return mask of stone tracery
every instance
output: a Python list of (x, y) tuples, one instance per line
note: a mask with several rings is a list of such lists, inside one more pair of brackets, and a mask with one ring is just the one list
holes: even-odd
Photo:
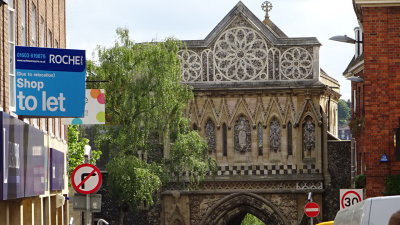
[(180, 58), (182, 65), (182, 73), (181, 77), (183, 82), (187, 82), (194, 79), (195, 81), (200, 76), (201, 68), (201, 60), (199, 56), (196, 52), (189, 50), (185, 51), (179, 51), (178, 56)]
[(310, 51), (301, 47), (283, 47), (277, 48), (269, 45), (259, 32), (249, 27), (238, 26), (228, 29), (219, 36), (212, 48), (208, 48), (198, 52), (191, 50), (182, 50), (177, 52), (182, 64), (182, 82), (238, 82), (249, 81), (288, 80), (294, 80), (313, 79), (312, 73), (313, 69), (313, 58)]
[(266, 65), (267, 53), (267, 44), (255, 30), (243, 27), (239, 27), (237, 28), (233, 28), (226, 31), (219, 37), (214, 46), (214, 56), (217, 70), (221, 73), (220, 78), (224, 78), (228, 80), (235, 80), (239, 81), (246, 80), (252, 80), (259, 76), (263, 77), (265, 80), (265, 74), (262, 74)]
[(284, 77), (288, 79), (304, 79), (311, 73), (312, 63), (312, 57), (310, 53), (306, 50), (303, 48), (298, 47), (294, 47), (287, 50), (282, 54), (281, 59), (281, 72)]

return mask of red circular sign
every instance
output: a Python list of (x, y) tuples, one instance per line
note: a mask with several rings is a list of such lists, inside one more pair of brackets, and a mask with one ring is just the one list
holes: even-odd
[(318, 216), (319, 212), (320, 212), (320, 208), (318, 204), (314, 202), (310, 202), (306, 204), (304, 208), (304, 213), (309, 217), (314, 217)]
[(78, 192), (82, 194), (90, 194), (96, 192), (100, 187), (102, 183), (102, 175), (99, 169), (95, 166), (91, 164), (81, 164), (74, 169), (71, 176), (71, 182), (74, 189)]
[(345, 192), (342, 197), (340, 202), (341, 206), (342, 209), (346, 208), (359, 202), (363, 200), (362, 199), (361, 196), (355, 191), (352, 190)]

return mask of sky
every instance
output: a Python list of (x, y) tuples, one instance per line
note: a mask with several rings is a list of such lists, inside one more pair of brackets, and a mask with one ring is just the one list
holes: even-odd
[[(107, 0), (66, 0), (67, 18), (67, 48), (86, 50), (87, 59), (93, 59), (96, 46), (111, 47), (116, 40), (116, 28), (127, 28), (130, 32), (130, 37), (136, 42), (155, 41), (161, 41), (168, 37), (174, 37), (181, 40), (203, 40), (223, 18), (238, 2), (237, 0)], [(274, 6), (269, 14), (272, 21), (284, 32), (290, 37), (316, 37), (322, 45), (320, 49), (320, 67), (340, 83), (342, 99), (351, 99), (350, 81), (346, 80), (342, 75), (354, 54), (355, 45), (328, 40), (331, 36), (344, 35), (354, 38), (354, 28), (358, 26), (357, 20), (352, 5), (352, 0), (269, 0)], [(260, 20), (264, 20), (265, 12), (261, 10), (261, 5), (265, 0), (241, 0)]]

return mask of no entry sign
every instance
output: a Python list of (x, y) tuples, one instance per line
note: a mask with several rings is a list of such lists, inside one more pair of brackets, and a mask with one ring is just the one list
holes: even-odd
[(320, 212), (320, 208), (318, 204), (314, 202), (310, 202), (306, 204), (304, 208), (304, 213), (309, 217), (314, 217), (318, 216), (319, 212)]
[(95, 192), (100, 188), (102, 181), (102, 176), (100, 170), (95, 166), (91, 164), (81, 164), (73, 170), (71, 178), (73, 188), (78, 192), (82, 194), (90, 194)]

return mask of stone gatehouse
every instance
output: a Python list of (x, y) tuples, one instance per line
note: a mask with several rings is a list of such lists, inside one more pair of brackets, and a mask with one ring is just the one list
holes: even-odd
[(185, 41), (188, 48), (179, 52), (182, 65), (182, 81), (193, 87), (195, 97), (185, 112), (190, 119), (192, 128), (199, 131), (208, 141), (208, 154), (216, 160), (218, 165), (217, 175), (208, 177), (202, 187), (197, 190), (182, 190), (171, 188), (162, 193), (161, 214), (161, 224), (170, 225), (188, 225), (239, 224), (247, 212), (252, 214), (269, 224), (299, 224), (303, 216), (303, 208), (307, 200), (306, 192), (313, 192), (313, 200), (322, 205), (322, 194), (331, 181), (328, 169), (328, 136), (337, 137), (337, 102), (340, 96), (338, 82), (326, 74), (319, 66), (319, 52), (320, 44), (316, 38), (288, 38), (269, 18), (270, 2), (264, 2), (263, 7), (267, 13), (264, 21), (261, 21), (240, 1), (210, 33), (204, 40), (193, 40)]

